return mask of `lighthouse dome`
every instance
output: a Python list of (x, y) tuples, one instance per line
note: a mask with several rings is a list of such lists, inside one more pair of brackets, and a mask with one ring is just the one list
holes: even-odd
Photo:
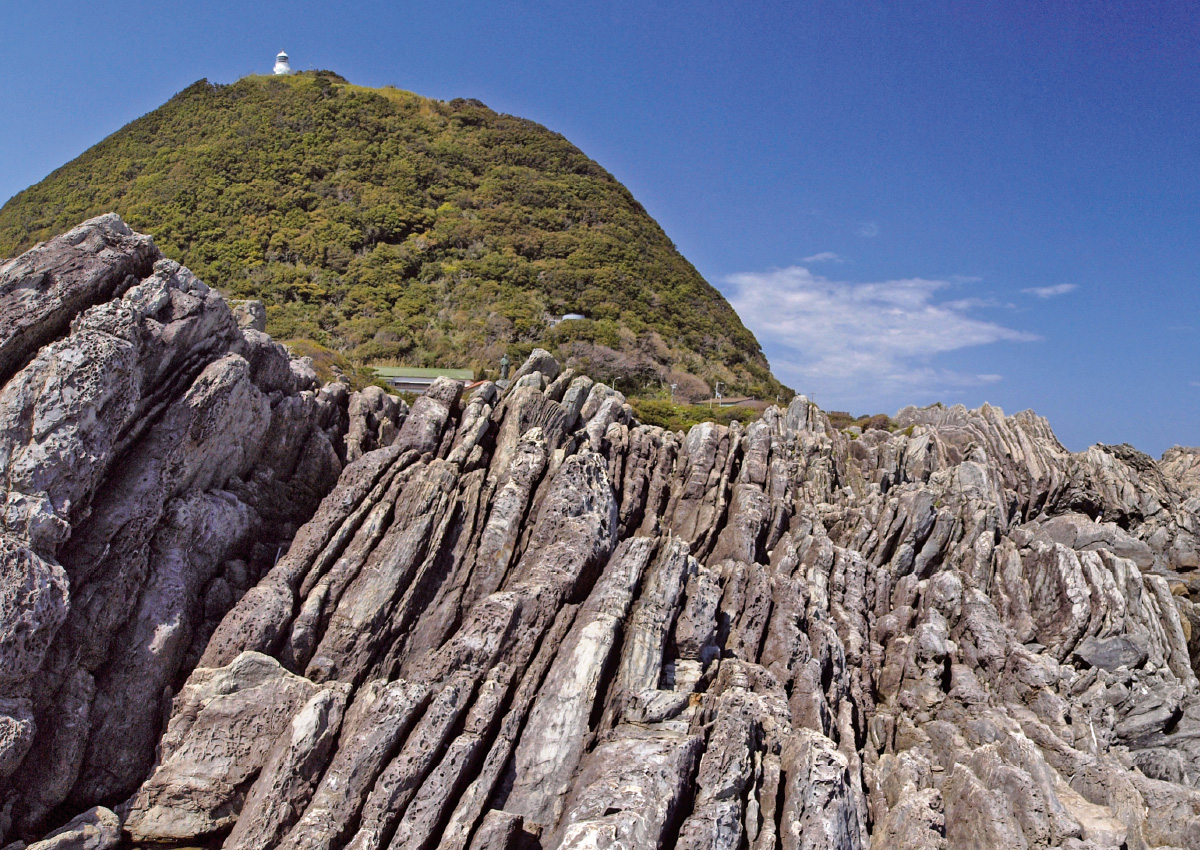
[(289, 58), (285, 51), (281, 51), (277, 54), (275, 65), (273, 70), (275, 75), (286, 75), (292, 72), (289, 62)]

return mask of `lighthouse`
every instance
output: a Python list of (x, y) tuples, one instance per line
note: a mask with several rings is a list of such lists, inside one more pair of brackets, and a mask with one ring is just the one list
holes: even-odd
[(273, 71), (275, 75), (286, 75), (291, 74), (292, 70), (289, 63), (289, 58), (285, 51), (280, 51), (277, 56)]

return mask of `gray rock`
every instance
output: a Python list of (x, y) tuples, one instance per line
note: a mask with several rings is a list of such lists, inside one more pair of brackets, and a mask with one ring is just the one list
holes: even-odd
[(36, 727), (33, 717), (31, 700), (26, 699), (0, 699), (0, 779), (6, 778), (19, 766), (32, 745)]
[(545, 846), (560, 849), (606, 846), (657, 847), (666, 838), (688, 792), (687, 779), (698, 756), (702, 743), (700, 739), (668, 733), (639, 734), (630, 729), (628, 734), (597, 747), (582, 767), (556, 836)]
[(443, 432), (451, 418), (457, 410), (463, 384), (445, 377), (436, 380), (426, 392), (417, 399), (404, 421), (392, 445), (404, 451), (414, 450), (420, 453), (437, 451), (442, 439)]
[(859, 808), (849, 772), (849, 761), (837, 751), (832, 741), (810, 730), (799, 730), (788, 742), (782, 757), (786, 778), (781, 837), (785, 850), (833, 849), (848, 850), (867, 846), (866, 829), (859, 816)]
[(351, 395), (348, 406), (349, 428), (345, 438), (347, 462), (353, 462), (365, 454), (378, 448), (391, 445), (395, 440), (408, 413), (408, 406), (402, 399), (392, 396), (375, 386), (369, 386)]
[(28, 846), (37, 850), (106, 850), (119, 846), (121, 839), (121, 823), (119, 817), (109, 809), (102, 807), (93, 807), (72, 819), (69, 823), (47, 835), (44, 839)]
[(290, 361), (289, 366), (298, 390), (316, 390), (319, 385), (318, 376), (311, 357), (304, 356), (299, 358), (293, 357)]
[(523, 820), (520, 816), (501, 810), (494, 809), (489, 811), (477, 830), (470, 846), (470, 850), (510, 850), (519, 846), (518, 841), (523, 829)]
[(262, 301), (254, 300), (241, 300), (232, 302), (231, 309), (239, 327), (244, 330), (249, 329), (261, 332), (266, 332), (266, 308)]
[(345, 720), (335, 755), (303, 815), (278, 846), (290, 850), (320, 850), (343, 845), (348, 833), (357, 822), (370, 792), (391, 755), (401, 743), (428, 702), (429, 693), (426, 687), (399, 680), (389, 683), (377, 679), (359, 688)]
[(307, 807), (320, 776), (324, 772), (336, 743), (350, 686), (338, 683), (316, 692), (282, 731), (247, 796), (234, 828), (222, 846), (228, 850), (268, 850), (277, 846)]
[(100, 217), (5, 264), (0, 275), (0, 310), (16, 311), (0, 344), (0, 467), (5, 481), (0, 560), (0, 691), (23, 709), (5, 714), (0, 774), (11, 775), (11, 794), (0, 790), (3, 809), (28, 839), (42, 835), (54, 817), (122, 799), (143, 782), (154, 761), (169, 692), (190, 673), (217, 621), (254, 579), (232, 583), (220, 574), (230, 560), (247, 565), (257, 578), (334, 483), (341, 465), (333, 445), (341, 443), (336, 403), (299, 391), (286, 351), (252, 326), (242, 330), (220, 296), (112, 215)]
[(587, 400), (594, 385), (594, 381), (586, 375), (581, 375), (573, 378), (564, 393), (561, 400), (562, 406), (566, 414), (566, 424), (568, 428), (576, 425), (583, 407)]
[(562, 815), (562, 802), (569, 790), (586, 742), (603, 675), (618, 638), (621, 623), (628, 614), (634, 592), (654, 551), (653, 540), (634, 538), (619, 547), (577, 617), (541, 689), (526, 726), (526, 731), (513, 756), (514, 781), (505, 805), (507, 811), (521, 816), (524, 822), (552, 827)]
[[(523, 364), (511, 378), (510, 390), (514, 388), (527, 376), (534, 373), (540, 373), (546, 382), (553, 382), (558, 376), (561, 368), (557, 361), (546, 350), (539, 348), (535, 348)], [(537, 389), (542, 389), (545, 385), (539, 385)]]
[(161, 732), (161, 696), (179, 673), (196, 624), (193, 614), (199, 607), (201, 591), (248, 532), (252, 521), (248, 508), (227, 494), (197, 494), (173, 501), (151, 544), (149, 572), (131, 622), (117, 639), (120, 650), (114, 653), (106, 670), (98, 678), (90, 718), (92, 731), (81, 774), (72, 796), (79, 801), (128, 797), (150, 772), (156, 742)]
[(275, 742), (292, 724), (293, 719), (318, 690), (317, 686), (282, 669), (275, 660), (257, 653), (242, 653), (227, 668), (196, 670), (176, 699), (172, 720), (162, 738), (160, 763), (135, 796), (124, 828), (138, 841), (178, 841), (208, 835), (235, 824), (245, 798), (245, 784), (259, 774), (273, 752)]
[(1074, 655), (1088, 666), (1097, 667), (1106, 671), (1112, 672), (1123, 666), (1133, 669), (1140, 667), (1147, 661), (1148, 653), (1128, 637), (1119, 635), (1108, 638), (1087, 637), (1073, 649)]
[(438, 756), (452, 739), (454, 729), (464, 714), (473, 692), (470, 676), (453, 677), (432, 700), (401, 750), (378, 776), (362, 810), (357, 834), (347, 847), (353, 850), (375, 850), (386, 845), (388, 836), (392, 834), (400, 815), (405, 811), (433, 767)]
[[(0, 576), (0, 687), (10, 694), (18, 684), (27, 680), (40, 669), (51, 644), (68, 613), (68, 581), (65, 571), (56, 563), (44, 560), (16, 539), (7, 535), (0, 535), (0, 563), (4, 564)], [(12, 772), (0, 768), (0, 776)]]
[(284, 346), (275, 342), (262, 331), (252, 328), (243, 328), (241, 341), (235, 340), (232, 349), (250, 364), (252, 382), (261, 390), (269, 394), (275, 392), (290, 394), (299, 390), (310, 388), (310, 384), (299, 378), (292, 368), (292, 362)]
[(0, 361), (0, 380), (6, 380), (41, 347), (62, 334), (76, 315), (88, 307), (118, 295), (132, 283), (150, 274), (151, 267), (161, 256), (150, 237), (132, 232), (117, 215), (111, 213), (87, 221), (70, 231), (0, 265)]

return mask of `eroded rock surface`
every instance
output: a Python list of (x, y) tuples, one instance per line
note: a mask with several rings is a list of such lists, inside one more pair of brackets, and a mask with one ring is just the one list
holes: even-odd
[[(44, 489), (10, 487), (4, 580), (19, 601), (5, 610), (0, 649), (16, 660), (0, 705), (0, 763), (40, 783), (8, 791), (19, 824), (53, 826), (108, 801), (130, 839), (253, 848), (388, 850), (439, 848), (964, 848), (1200, 848), (1200, 573), (1200, 450), (1174, 448), (1158, 462), (1125, 445), (1068, 453), (1034, 414), (941, 407), (901, 411), (899, 431), (843, 435), (804, 397), (748, 426), (704, 423), (681, 435), (636, 423), (622, 396), (535, 353), (504, 394), (486, 384), (464, 399), (457, 383), (440, 381), (402, 417), (374, 393), (337, 408), (334, 387), (313, 394), (314, 426), (346, 468), (279, 559), (259, 574), (236, 542), (263, 532), (267, 508), (221, 477), (265, 452), (225, 442), (206, 450), (204, 421), (258, 422), (299, 391), (263, 405), (248, 389), (237, 406), (218, 403), (258, 369), (232, 345), (204, 360), (157, 421), (188, 423), (186, 453), (148, 427), (119, 469), (68, 476), (13, 444), (10, 481), (48, 481)], [(158, 688), (174, 697), (156, 755), (141, 763), (88, 734), (126, 692), (142, 700)], [(163, 622), (159, 647), (186, 646), (165, 676), (140, 651), (148, 611), (185, 610), (222, 576), (230, 588), (219, 625), (180, 636)], [(167, 466), (189, 483), (151, 511), (145, 493), (167, 493), (156, 470)], [(74, 772), (30, 773), (74, 753)], [(84, 484), (111, 478), (113, 505)], [(52, 703), (57, 714), (43, 745), (40, 713)], [(335, 420), (354, 435), (342, 445), (328, 437)], [(95, 627), (99, 639), (83, 645), (81, 627)]]
[[(604, 847), (840, 848), (1193, 847), (1200, 838), (1200, 796), (1195, 768), (1200, 704), (1193, 660), (1190, 557), (1196, 546), (1195, 466), (1181, 449), (1159, 464), (1122, 447), (1070, 454), (1031, 413), (1008, 418), (993, 408), (904, 411), (905, 430), (848, 439), (803, 397), (746, 427), (702, 424), (684, 436), (636, 424), (611, 390), (571, 376), (563, 385), (521, 379), (501, 398), (489, 386), (463, 401), (448, 384), (413, 408), (391, 447), (363, 454), (278, 566), (227, 616), (194, 679), (212, 676), (254, 651), (321, 686), (351, 688), (348, 712), (370, 712), (385, 688), (406, 688), (384, 742), (364, 747), (360, 725), (347, 720), (312, 802), (274, 820), (295, 823), (280, 846), (333, 848)], [(524, 376), (553, 372), (541, 354)]]
[[(0, 459), (4, 504), (0, 522), (0, 836), (33, 838), (96, 805), (115, 806), (130, 797), (154, 767), (170, 699), (193, 670), (212, 632), (229, 609), (274, 563), (337, 480), (343, 465), (350, 395), (341, 387), (318, 390), (305, 368), (249, 321), (239, 321), (216, 292), (158, 252), (150, 237), (134, 233), (111, 214), (89, 222), (0, 266), (0, 380)], [(89, 828), (86, 844), (111, 833), (106, 816)]]

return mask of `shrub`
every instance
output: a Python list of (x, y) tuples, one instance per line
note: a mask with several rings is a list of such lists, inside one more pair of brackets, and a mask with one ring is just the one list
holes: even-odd
[(736, 420), (744, 424), (759, 419), (761, 412), (752, 408), (744, 407), (718, 407), (710, 408), (705, 405), (694, 405), (676, 404), (664, 399), (632, 398), (630, 404), (634, 411), (635, 417), (642, 423), (662, 427), (672, 431), (686, 431), (696, 424), (707, 421), (727, 425)]

